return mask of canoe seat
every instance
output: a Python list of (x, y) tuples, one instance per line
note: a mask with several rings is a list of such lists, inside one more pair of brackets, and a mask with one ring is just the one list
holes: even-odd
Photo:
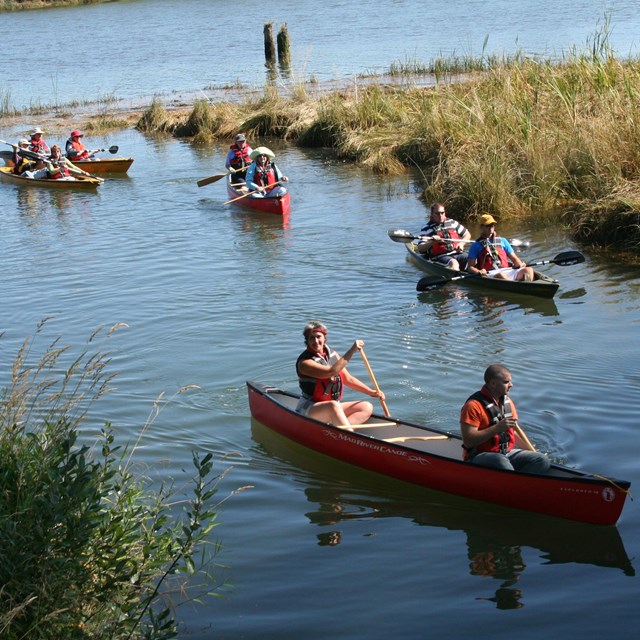
[(358, 429), (371, 428), (382, 427), (397, 426), (397, 422), (382, 422), (378, 423), (367, 423), (354, 425), (350, 425), (352, 429)]
[(410, 440), (426, 441), (433, 440), (444, 440), (449, 439), (449, 436), (443, 435), (439, 435), (437, 436), (411, 436), (388, 438), (383, 439), (387, 442), (394, 443), (396, 442), (401, 443)]

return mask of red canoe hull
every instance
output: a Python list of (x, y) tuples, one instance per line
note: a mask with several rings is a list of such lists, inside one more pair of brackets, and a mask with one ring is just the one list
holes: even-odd
[[(461, 459), (461, 442), (458, 435), (414, 424), (374, 415), (369, 422), (377, 423), (377, 427), (363, 425), (350, 432), (301, 416), (293, 410), (298, 396), (248, 381), (249, 406), (254, 419), (283, 436), (314, 451), (368, 470), (414, 484), (456, 495), (515, 508), (593, 524), (611, 525), (616, 523), (620, 515), (630, 486), (628, 482), (597, 477), (580, 471), (554, 464), (549, 475), (542, 476), (481, 468), (463, 463)], [(389, 441), (399, 436), (414, 437), (403, 443)]]
[[(290, 195), (288, 191), (284, 196), (273, 198), (253, 198), (250, 196), (244, 197), (232, 203), (236, 205), (257, 211), (279, 215), (287, 215), (290, 211)], [(227, 190), (229, 199), (232, 200), (246, 193), (246, 190), (242, 191), (238, 190), (232, 186), (231, 182), (227, 179)]]

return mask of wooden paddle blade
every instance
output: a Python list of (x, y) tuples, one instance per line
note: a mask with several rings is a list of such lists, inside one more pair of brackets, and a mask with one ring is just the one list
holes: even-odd
[(387, 231), (389, 238), (395, 242), (404, 243), (409, 243), (419, 238), (409, 232), (405, 230), (399, 229), (390, 229)]
[(443, 276), (426, 276), (419, 280), (416, 286), (416, 290), (420, 292), (436, 289), (441, 287), (451, 281)]
[(226, 173), (221, 173), (223, 174), (219, 174), (215, 175), (202, 179), (197, 182), (198, 187), (202, 187), (207, 185), (218, 181), (223, 178), (228, 174)]
[(118, 152), (119, 148), (118, 146), (114, 145), (110, 147), (109, 147), (108, 151), (112, 154), (116, 154)]

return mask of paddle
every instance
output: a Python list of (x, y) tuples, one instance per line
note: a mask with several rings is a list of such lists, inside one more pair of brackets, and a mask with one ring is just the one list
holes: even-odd
[(248, 165), (240, 169), (236, 169), (230, 168), (227, 172), (219, 174), (214, 175), (197, 181), (198, 188), (207, 185), (218, 181), (228, 175), (240, 172), (246, 171), (250, 165)]
[(207, 185), (218, 181), (223, 178), (229, 174), (229, 171), (221, 174), (217, 174), (197, 181), (197, 186), (202, 187)]
[(536, 451), (535, 447), (528, 438), (525, 432), (520, 426), (516, 420), (513, 428), (522, 441), (526, 448), (531, 451)]
[[(29, 150), (23, 148), (19, 148), (20, 155), (37, 160), (44, 160), (48, 157)], [(2, 143), (17, 149), (18, 145), (4, 141), (5, 140), (0, 140), (0, 143)]]
[[(428, 239), (430, 236), (415, 236), (408, 231), (400, 229), (389, 229), (387, 233), (391, 240), (395, 242), (403, 243), (407, 244), (415, 240)], [(508, 240), (513, 247), (524, 248), (530, 247), (530, 242), (517, 239)], [(472, 244), (475, 240), (451, 239), (450, 242), (465, 244)]]
[[(235, 198), (227, 201), (222, 204), (228, 204), (244, 198), (254, 193), (258, 193), (258, 190), (252, 190), (254, 191), (249, 191), (241, 196)], [(267, 189), (271, 187), (273, 187), (279, 184), (281, 184), (281, 181), (277, 181), (266, 186)]]
[[(360, 353), (376, 391), (379, 394), (381, 393), (380, 387), (379, 387), (365, 353), (363, 349), (360, 349)], [(386, 416), (388, 417), (391, 415), (387, 407), (385, 400), (379, 395), (379, 400)]]
[[(49, 156), (39, 154), (35, 152), (31, 151), (27, 149), (20, 148), (19, 153), (23, 156), (38, 160), (39, 159), (47, 159)], [(119, 150), (119, 146), (113, 145), (107, 149), (105, 148), (97, 149), (93, 151), (89, 152), (89, 156), (99, 152), (105, 152), (107, 151), (112, 154), (116, 154)], [(0, 140), (0, 143), (2, 143), (12, 147), (15, 149), (18, 148), (18, 145), (4, 141), (5, 140)]]
[(100, 148), (90, 151), (88, 151), (89, 158), (86, 158), (81, 161), (84, 161), (92, 159), (91, 158), (94, 154), (107, 151), (112, 154), (116, 154), (118, 152), (119, 148), (118, 146), (114, 145), (108, 148)]
[[(416, 286), (417, 291), (423, 291), (432, 290), (443, 286), (449, 282), (460, 280), (472, 276), (477, 276), (477, 274), (469, 273), (463, 273), (452, 278), (447, 278), (443, 276), (427, 276), (420, 279)], [(554, 259), (535, 262), (526, 265), (529, 266), (536, 266), (553, 263), (559, 266), (568, 266), (584, 262), (585, 258), (580, 252), (571, 250), (559, 253)]]

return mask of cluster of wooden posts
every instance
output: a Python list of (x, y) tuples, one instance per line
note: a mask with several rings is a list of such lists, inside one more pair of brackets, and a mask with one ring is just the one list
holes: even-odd
[[(285, 22), (280, 28), (277, 37), (277, 60), (281, 67), (286, 68), (290, 67), (290, 55), (289, 38), (287, 26)], [(273, 31), (273, 23), (265, 23), (264, 28), (264, 35), (265, 57), (267, 66), (275, 66), (276, 62), (276, 48), (274, 44)]]

